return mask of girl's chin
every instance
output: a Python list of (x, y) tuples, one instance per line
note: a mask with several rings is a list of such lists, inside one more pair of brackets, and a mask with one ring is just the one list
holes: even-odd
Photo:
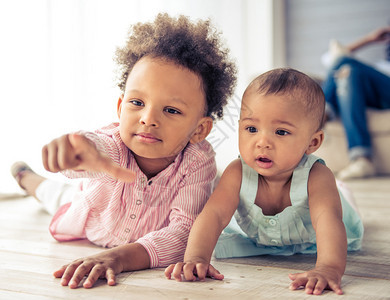
[(132, 151), (135, 157), (142, 158), (140, 159), (157, 160), (163, 160), (172, 161), (176, 158), (177, 154), (173, 156), (171, 155), (165, 155), (160, 152), (161, 153), (153, 153), (142, 151)]

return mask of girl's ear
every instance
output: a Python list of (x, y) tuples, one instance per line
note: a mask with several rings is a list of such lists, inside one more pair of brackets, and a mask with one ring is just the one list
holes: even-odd
[(204, 140), (208, 135), (212, 129), (213, 125), (213, 121), (211, 117), (203, 117), (199, 122), (197, 127), (190, 139), (190, 143), (195, 144), (200, 142)]
[(320, 130), (313, 134), (311, 141), (305, 153), (308, 154), (310, 154), (314, 152), (320, 147), (322, 143), (324, 138), (324, 134), (323, 130)]
[(119, 119), (120, 119), (121, 111), (121, 107), (123, 99), (123, 95), (124, 96), (122, 93), (118, 100), (117, 107), (117, 114)]

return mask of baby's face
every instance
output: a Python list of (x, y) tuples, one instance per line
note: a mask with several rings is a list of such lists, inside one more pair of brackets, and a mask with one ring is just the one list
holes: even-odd
[(300, 102), (289, 99), (282, 95), (260, 95), (255, 91), (245, 93), (242, 104), (239, 126), (239, 143), (240, 153), (245, 162), (263, 176), (290, 176), (293, 169), (297, 166), (303, 155), (308, 149), (313, 140), (315, 133), (313, 118), (308, 118), (305, 114), (305, 110)]
[(120, 120), (120, 135), (124, 143), (137, 157), (153, 159), (163, 159), (170, 163), (176, 156), (187, 145), (197, 128), (200, 121), (204, 118), (205, 104), (205, 96), (201, 86), (201, 80), (196, 74), (171, 62), (157, 58), (145, 57), (136, 63), (128, 78), (124, 95), (119, 99), (118, 108), (118, 113)]

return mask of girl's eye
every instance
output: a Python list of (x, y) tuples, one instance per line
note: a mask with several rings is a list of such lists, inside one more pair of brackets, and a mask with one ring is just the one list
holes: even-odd
[(248, 126), (246, 129), (248, 132), (253, 133), (257, 132), (257, 129), (256, 128), (252, 126)]
[(142, 106), (143, 104), (141, 101), (137, 100), (133, 100), (135, 99), (129, 101), (129, 102), (136, 106)]
[(180, 114), (182, 113), (178, 110), (173, 108), (165, 108), (165, 111), (169, 113), (170, 114)]
[(277, 130), (276, 133), (278, 135), (284, 136), (289, 134), (289, 132), (284, 130)]

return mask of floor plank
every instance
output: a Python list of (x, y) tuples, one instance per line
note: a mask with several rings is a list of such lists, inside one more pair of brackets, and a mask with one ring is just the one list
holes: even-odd
[[(290, 291), (288, 273), (309, 269), (315, 264), (315, 255), (296, 255), (288, 257), (270, 256), (213, 260), (214, 265), (226, 276), (222, 282), (208, 279), (204, 282), (179, 282), (165, 279), (162, 269), (157, 269), (123, 273), (118, 276), (118, 284), (114, 287), (107, 286), (104, 280), (100, 280), (95, 288), (88, 290), (80, 288), (74, 290), (60, 286), (60, 280), (52, 277), (54, 270), (74, 259), (100, 252), (103, 249), (84, 241), (58, 243), (50, 235), (48, 228), (50, 218), (31, 197), (6, 196), (2, 193), (0, 201), (0, 299), (129, 299), (262, 299), (308, 299), (314, 296), (305, 295), (302, 290)], [(349, 253), (346, 271), (342, 281), (344, 296), (340, 297), (327, 290), (321, 297), (327, 299), (390, 299), (390, 220), (390, 177), (380, 177), (375, 179), (359, 180), (348, 183), (355, 197), (362, 216), (365, 228), (365, 234), (362, 251)]]

